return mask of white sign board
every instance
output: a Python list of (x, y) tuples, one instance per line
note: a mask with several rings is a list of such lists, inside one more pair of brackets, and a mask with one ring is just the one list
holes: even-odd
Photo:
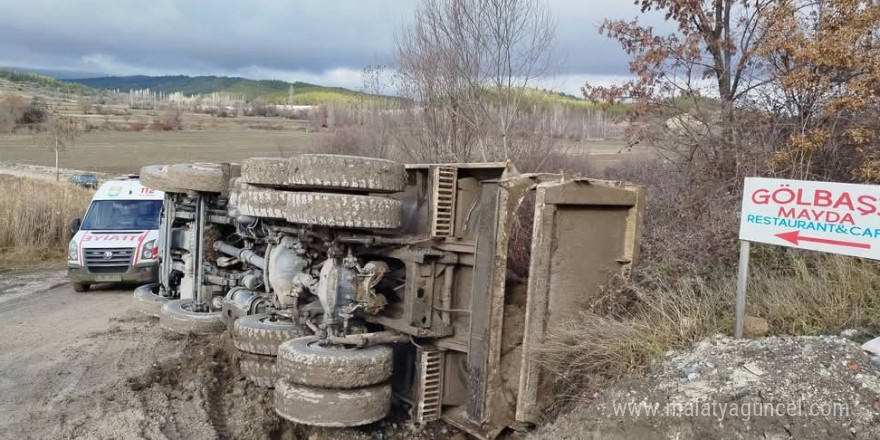
[(740, 231), (741, 240), (875, 259), (880, 259), (880, 186), (761, 178), (747, 178), (745, 182)]

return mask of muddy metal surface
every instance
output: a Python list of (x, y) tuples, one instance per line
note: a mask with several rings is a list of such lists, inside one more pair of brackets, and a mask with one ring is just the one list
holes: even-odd
[(237, 366), (237, 353), (225, 337), (186, 337), (163, 332), (154, 319), (140, 316), (131, 308), (131, 286), (100, 286), (88, 293), (73, 293), (62, 270), (0, 271), (0, 439), (265, 439), (438, 439), (455, 438), (456, 432), (442, 424), (415, 427), (405, 423), (403, 414), (366, 427), (345, 430), (317, 429), (294, 425), (277, 417), (271, 407), (271, 393), (243, 380)]

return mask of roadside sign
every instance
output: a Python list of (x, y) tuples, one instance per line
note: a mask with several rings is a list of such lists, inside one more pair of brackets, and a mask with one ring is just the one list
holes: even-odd
[(880, 260), (880, 186), (762, 178), (747, 178), (745, 182), (740, 229), (740, 240), (765, 243), (797, 248)]
[(763, 178), (745, 178), (739, 238), (741, 242), (736, 294), (734, 332), (736, 338), (743, 337), (748, 276), (750, 243), (755, 242), (880, 260), (880, 186)]

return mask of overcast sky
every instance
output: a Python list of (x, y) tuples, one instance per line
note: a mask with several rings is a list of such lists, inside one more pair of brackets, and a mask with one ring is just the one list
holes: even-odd
[[(359, 88), (361, 67), (370, 64), (387, 64), (391, 59), (396, 31), (410, 18), (417, 0), (24, 0), (0, 0), (0, 66), (85, 72), (112, 75), (166, 75), (171, 74), (240, 76), (258, 79), (278, 79)], [(605, 17), (633, 19), (639, 12), (630, 0), (546, 0), (558, 20), (556, 52), (560, 69), (544, 81), (545, 86), (575, 94), (585, 80), (600, 83), (614, 82), (627, 74), (627, 59), (616, 44), (596, 32)], [(655, 16), (648, 19), (659, 25), (662, 21)]]

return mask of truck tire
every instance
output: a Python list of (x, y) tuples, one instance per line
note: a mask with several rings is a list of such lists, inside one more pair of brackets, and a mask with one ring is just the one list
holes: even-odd
[(378, 345), (361, 348), (348, 348), (326, 347), (319, 344), (320, 339), (314, 335), (286, 341), (279, 346), (276, 367), (279, 377), (291, 383), (316, 387), (346, 389), (363, 387), (385, 382), (392, 375), (393, 349), (386, 345)]
[(337, 227), (379, 229), (391, 229), (401, 227), (401, 204), (399, 200), (381, 197), (331, 193), (292, 192), (288, 199), (285, 219), (290, 222), (304, 224)]
[(272, 189), (256, 187), (251, 185), (240, 183), (235, 199), (230, 198), (230, 206), (237, 210), (240, 215), (262, 218), (267, 218), (284, 219), (287, 207), (290, 192), (280, 191)]
[(84, 283), (73, 282), (72, 287), (74, 291), (79, 293), (86, 292), (88, 291), (90, 287), (90, 283)]
[(239, 359), (239, 370), (246, 379), (256, 385), (263, 388), (273, 388), (277, 377), (275, 370), (275, 356), (266, 356), (243, 353)]
[(160, 284), (157, 283), (151, 283), (140, 286), (135, 289), (133, 294), (135, 303), (136, 310), (145, 315), (160, 318), (160, 311), (163, 305), (171, 300), (170, 298), (160, 296), (155, 292)]
[(239, 214), (259, 218), (285, 219), (290, 222), (302, 224), (337, 227), (377, 229), (391, 229), (401, 227), (401, 201), (384, 197), (331, 193), (293, 192), (260, 187), (244, 184), (239, 190), (233, 207)]
[(224, 178), (225, 182), (224, 190), (221, 194), (221, 197), (230, 198), (233, 191), (236, 191), (237, 186), (241, 173), (241, 163), (223, 163), (219, 165), (225, 174)]
[(193, 311), (193, 300), (189, 299), (180, 299), (170, 301), (163, 305), (160, 311), (160, 326), (165, 329), (180, 334), (191, 334), (202, 335), (222, 333), (225, 330), (225, 326), (221, 312), (199, 312)]
[(257, 314), (242, 317), (236, 320), (233, 325), (232, 334), (233, 343), (238, 350), (248, 353), (260, 355), (273, 356), (277, 355), (279, 345), (288, 340), (305, 336), (312, 333), (301, 325), (285, 320), (280, 320), (273, 316), (266, 314)]
[(252, 158), (245, 160), (242, 166), (242, 176), (245, 182), (254, 184), (292, 188), (325, 189), (366, 192), (399, 192), (405, 188), (407, 178), (405, 165), (390, 160), (352, 156), (321, 154), (303, 154), (288, 158)]
[(168, 171), (169, 179), (180, 187), (193, 191), (215, 193), (221, 193), (226, 191), (229, 183), (229, 179), (224, 173), (222, 166), (214, 163), (194, 163), (192, 164), (177, 164), (169, 166)]
[(275, 384), (274, 399), (274, 408), (278, 415), (293, 422), (307, 425), (325, 427), (351, 427), (364, 425), (378, 421), (385, 417), (390, 409), (392, 393), (390, 384), (386, 383), (355, 389), (326, 389), (294, 384), (280, 378)]
[(139, 180), (142, 185), (148, 188), (165, 192), (176, 193), (184, 193), (187, 191), (179, 186), (171, 178), (168, 173), (169, 165), (149, 165), (141, 168)]

